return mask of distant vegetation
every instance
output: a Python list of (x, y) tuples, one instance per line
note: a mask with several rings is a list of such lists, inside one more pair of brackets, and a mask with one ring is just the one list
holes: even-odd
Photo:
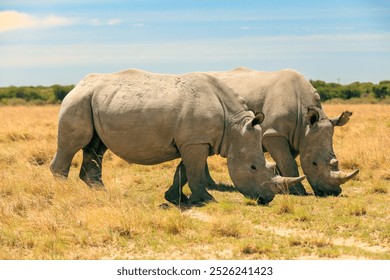
[(0, 105), (16, 105), (33, 104), (38, 105), (49, 104), (53, 104), (60, 103), (69, 92), (74, 88), (74, 85), (60, 86), (62, 85), (53, 85), (49, 87), (41, 86), (27, 86), (19, 87), (13, 86), (0, 88)]
[[(342, 85), (338, 83), (329, 83), (319, 80), (311, 80), (312, 85), (318, 90), (322, 101), (342, 102), (365, 103), (390, 103), (390, 80), (382, 81), (379, 84), (354, 82), (348, 85)], [(0, 105), (15, 105), (32, 104), (37, 105), (61, 103), (66, 94), (74, 88), (74, 85), (68, 85), (64, 86), (58, 85), (53, 85), (48, 87), (42, 86), (27, 86), (19, 87), (13, 86), (0, 88)]]
[(382, 81), (379, 84), (354, 82), (348, 85), (343, 85), (336, 83), (327, 83), (323, 81), (317, 80), (311, 80), (312, 85), (317, 89), (321, 97), (321, 101), (325, 101), (333, 99), (342, 100), (347, 100), (359, 102), (371, 103), (382, 102), (386, 103), (390, 103), (390, 80)]

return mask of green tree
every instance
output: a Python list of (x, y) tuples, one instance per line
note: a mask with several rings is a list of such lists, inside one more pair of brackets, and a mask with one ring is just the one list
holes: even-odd
[(385, 95), (390, 95), (390, 91), (389, 93), (388, 90), (387, 86), (377, 86), (379, 87), (374, 87), (373, 90), (375, 98), (379, 99), (383, 99), (387, 96)]
[(340, 96), (342, 99), (346, 99), (357, 98), (361, 96), (361, 94), (360, 90), (357, 89), (349, 86), (345, 86), (347, 87), (342, 88), (340, 92)]

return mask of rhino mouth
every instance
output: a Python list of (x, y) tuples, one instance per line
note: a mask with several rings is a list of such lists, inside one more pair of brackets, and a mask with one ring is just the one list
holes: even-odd
[(268, 198), (262, 197), (258, 197), (257, 202), (258, 205), (268, 205), (274, 198), (275, 197)]
[(330, 190), (328, 188), (327, 190), (321, 189), (315, 189), (314, 192), (316, 196), (321, 197), (335, 196), (339, 196), (341, 194), (342, 190), (338, 185), (337, 188), (334, 188)]

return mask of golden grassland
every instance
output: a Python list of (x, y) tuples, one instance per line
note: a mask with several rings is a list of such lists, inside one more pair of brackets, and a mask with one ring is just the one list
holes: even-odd
[[(353, 115), (348, 125), (335, 129), (334, 147), (342, 168), (346, 170), (360, 169), (359, 177), (343, 185), (343, 194), (339, 197), (318, 198), (314, 196), (300, 197), (279, 195), (267, 206), (259, 206), (231, 189), (210, 191), (219, 202), (189, 209), (179, 209), (173, 206), (161, 207), (164, 193), (170, 185), (178, 160), (154, 166), (143, 166), (126, 163), (109, 152), (105, 156), (102, 173), (108, 192), (90, 190), (78, 177), (82, 153), (75, 155), (68, 181), (55, 180), (49, 170), (49, 164), (56, 148), (57, 115), (60, 106), (28, 107), (0, 107), (0, 259), (390, 259), (390, 105), (324, 105), (327, 116), (336, 116), (344, 110), (353, 111)], [(209, 159), (209, 163), (213, 178), (230, 186), (225, 159), (216, 156)], [(305, 186), (310, 193), (310, 187), (306, 181)]]

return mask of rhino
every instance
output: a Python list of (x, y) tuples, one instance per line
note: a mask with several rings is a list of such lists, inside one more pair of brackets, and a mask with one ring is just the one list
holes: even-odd
[[(339, 164), (334, 152), (332, 141), (335, 126), (344, 126), (349, 120), (352, 113), (347, 111), (342, 112), (340, 116), (333, 118), (328, 118), (322, 108), (319, 94), (313, 86), (299, 73), (293, 70), (282, 70), (274, 72), (261, 72), (242, 67), (230, 71), (224, 72), (207, 72), (224, 82), (244, 99), (247, 107), (255, 112), (262, 111), (267, 117), (261, 125), (263, 130), (263, 149), (269, 153), (276, 163), (279, 172), (282, 176), (299, 177), (298, 167), (295, 158), (299, 155), (302, 168), (316, 196), (338, 196), (342, 191), (340, 185), (346, 182), (358, 174), (358, 169), (348, 174), (339, 170)], [(298, 195), (306, 195), (307, 193), (301, 182), (289, 187), (290, 193)], [(209, 182), (213, 183), (212, 178), (208, 177)]]
[[(229, 87), (210, 75), (202, 73), (194, 73), (179, 75), (156, 74), (139, 70), (132, 69), (110, 74), (89, 74), (63, 99), (59, 114), (57, 151), (50, 165), (51, 172), (57, 177), (67, 178), (72, 159), (77, 151), (83, 149), (83, 159), (79, 177), (90, 187), (105, 188), (102, 179), (102, 160), (107, 148), (126, 162), (144, 165), (152, 165), (179, 158), (183, 159), (176, 168), (172, 186), (165, 194), (165, 198), (172, 203), (200, 204), (215, 200), (205, 187), (206, 183), (207, 157), (216, 154), (227, 158), (229, 174), (237, 190), (246, 196), (256, 199), (259, 204), (266, 204), (273, 200), (276, 193), (288, 191), (288, 187), (304, 180), (304, 176), (294, 178), (277, 176), (267, 164), (262, 149), (262, 130), (259, 124), (263, 121), (264, 117), (262, 113), (255, 114), (246, 107)], [(192, 193), (189, 198), (180, 192), (187, 179)]]

